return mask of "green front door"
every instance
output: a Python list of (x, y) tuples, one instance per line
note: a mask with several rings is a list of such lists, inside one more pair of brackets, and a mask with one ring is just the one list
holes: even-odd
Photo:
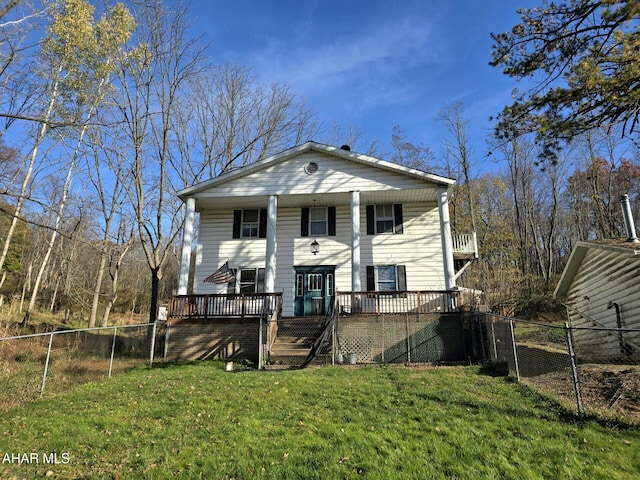
[(329, 310), (335, 291), (334, 280), (335, 266), (313, 266), (311, 267), (296, 267), (295, 282), (295, 293), (294, 316), (324, 316)]

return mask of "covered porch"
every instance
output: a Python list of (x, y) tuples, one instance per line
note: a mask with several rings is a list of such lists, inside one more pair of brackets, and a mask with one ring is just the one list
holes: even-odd
[[(283, 293), (226, 294), (180, 295), (169, 298), (166, 321), (171, 325), (182, 323), (198, 323), (244, 321), (258, 321), (261, 317), (273, 321), (282, 317)], [(460, 291), (424, 291), (384, 292), (378, 291), (336, 292), (336, 297), (339, 316), (411, 313), (453, 313), (459, 311), (460, 303)]]

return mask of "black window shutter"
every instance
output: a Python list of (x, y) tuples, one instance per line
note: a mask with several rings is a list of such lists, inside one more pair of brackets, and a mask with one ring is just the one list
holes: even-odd
[(259, 238), (266, 238), (267, 222), (267, 210), (265, 209), (260, 209), (259, 214)]
[(397, 265), (396, 267), (397, 279), (397, 290), (400, 291), (406, 291), (407, 289), (406, 274), (406, 269), (405, 265)]
[(264, 291), (265, 270), (265, 268), (258, 268), (257, 289), (257, 293), (263, 293)]
[(373, 205), (367, 205), (366, 208), (366, 212), (367, 234), (371, 235), (375, 234), (375, 206)]
[(366, 269), (366, 277), (367, 291), (374, 291), (376, 290), (375, 283), (375, 267), (373, 266), (367, 266)]
[(308, 237), (309, 235), (309, 208), (302, 208), (301, 211), (301, 236), (304, 237)]
[(233, 238), (240, 238), (241, 234), (241, 226), (242, 214), (242, 210), (234, 210), (233, 219)]
[(331, 236), (336, 236), (336, 207), (328, 207), (328, 235)]
[(403, 234), (403, 213), (402, 204), (393, 204), (394, 214), (394, 233), (399, 234)]

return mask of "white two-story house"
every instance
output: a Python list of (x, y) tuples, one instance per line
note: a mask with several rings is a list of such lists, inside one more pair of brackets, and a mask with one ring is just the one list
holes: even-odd
[[(187, 205), (178, 295), (282, 293), (282, 317), (315, 316), (326, 314), (337, 294), (351, 292), (451, 292), (456, 290), (456, 273), (454, 265), (454, 245), (450, 228), (448, 199), (455, 181), (350, 151), (348, 147), (337, 148), (309, 141), (253, 164), (238, 169), (180, 191), (178, 196)], [(222, 266), (228, 266), (231, 274), (223, 283), (209, 283), (204, 280)], [(455, 249), (474, 257), (476, 250), (473, 235), (468, 235)], [(359, 306), (349, 295), (343, 298), (343, 309), (367, 309), (366, 296), (358, 297)], [(188, 292), (190, 260), (194, 246), (196, 255), (193, 290)]]

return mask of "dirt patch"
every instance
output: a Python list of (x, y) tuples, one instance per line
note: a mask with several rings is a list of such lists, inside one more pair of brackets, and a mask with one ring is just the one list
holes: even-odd
[(579, 366), (581, 389), (584, 404), (598, 409), (621, 414), (632, 419), (636, 422), (640, 422), (640, 366), (630, 365), (606, 365), (588, 364)]
[[(579, 383), (583, 407), (587, 413), (594, 412), (606, 416), (618, 416), (635, 423), (640, 423), (640, 366), (633, 365), (583, 364), (578, 367)], [(570, 408), (577, 409), (577, 404), (573, 379), (570, 368), (565, 368), (539, 375), (523, 378), (522, 381), (560, 400)]]

